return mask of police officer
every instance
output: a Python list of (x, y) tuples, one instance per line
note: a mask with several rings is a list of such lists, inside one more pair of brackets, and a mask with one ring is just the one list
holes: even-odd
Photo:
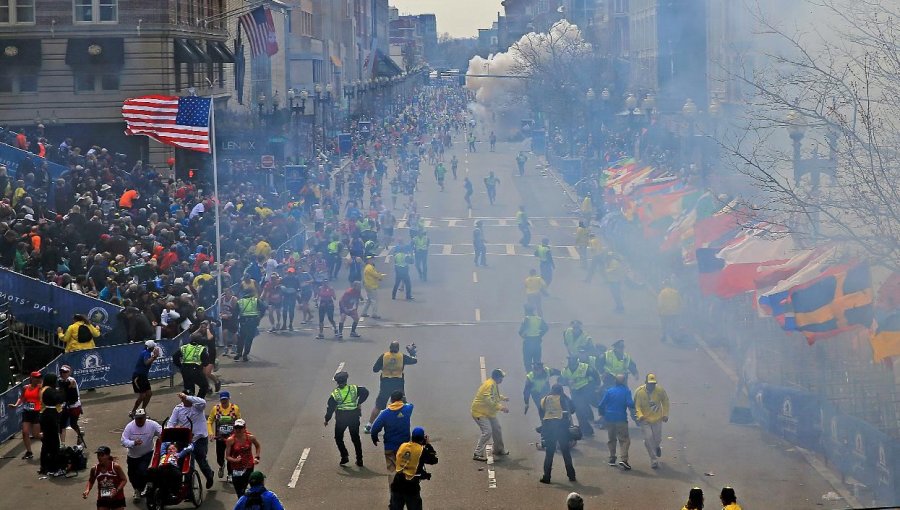
[(344, 431), (349, 429), (356, 456), (356, 466), (363, 466), (362, 448), (359, 433), (361, 410), (360, 405), (368, 399), (369, 392), (365, 387), (347, 384), (349, 376), (347, 372), (342, 371), (333, 375), (337, 386), (328, 399), (324, 423), (326, 427), (334, 414), (335, 418), (335, 441), (341, 456), (340, 465), (346, 465), (349, 461), (349, 453), (344, 442)]
[(549, 393), (551, 376), (558, 376), (562, 373), (559, 370), (550, 368), (544, 366), (543, 362), (538, 360), (534, 362), (532, 368), (526, 375), (526, 380), (523, 392), (523, 396), (525, 405), (525, 413), (527, 414), (530, 404), (530, 400), (534, 402), (538, 410), (540, 418), (543, 418), (543, 411), (540, 403), (541, 399)]
[(427, 234), (424, 230), (419, 230), (413, 239), (413, 243), (415, 251), (415, 264), (420, 280), (427, 281), (428, 269), (428, 252), (430, 244), (430, 240)]
[(524, 206), (520, 206), (516, 216), (517, 225), (522, 235), (520, 240), (520, 244), (525, 247), (529, 246), (531, 237), (530, 222)]
[(473, 234), (474, 262), (476, 266), (481, 266), (486, 267), (486, 242), (484, 234), (483, 223), (482, 219), (475, 222), (475, 228)]
[(339, 273), (341, 266), (341, 253), (343, 249), (343, 246), (338, 236), (334, 235), (329, 243), (328, 242), (327, 249), (328, 273), (330, 279), (336, 279)]
[(540, 401), (540, 407), (542, 418), (541, 434), (543, 443), (545, 447), (544, 471), (543, 476), (539, 481), (545, 484), (551, 483), (551, 472), (555, 453), (558, 448), (563, 458), (568, 479), (572, 482), (576, 482), (576, 475), (572, 461), (569, 440), (569, 432), (570, 414), (572, 407), (572, 401), (565, 395), (562, 384), (553, 384), (549, 394)]
[(535, 250), (534, 254), (539, 260), (541, 276), (549, 287), (550, 283), (551, 285), (555, 264), (553, 260), (548, 238), (543, 238), (541, 244)]
[(585, 350), (589, 351), (594, 349), (594, 345), (592, 337), (588, 335), (583, 331), (583, 327), (580, 320), (574, 320), (570, 322), (570, 327), (565, 330), (563, 336), (563, 341), (569, 356), (574, 356)]
[(261, 319), (265, 312), (266, 306), (263, 301), (258, 298), (253, 291), (248, 289), (244, 291), (243, 297), (238, 300), (239, 323), (238, 342), (235, 355), (233, 359), (236, 361), (242, 360), (247, 363), (249, 353), (254, 339), (258, 332), (258, 327)]
[(392, 299), (396, 300), (396, 294), (401, 283), (405, 286), (406, 298), (408, 301), (413, 299), (411, 281), (409, 273), (409, 269), (410, 255), (407, 248), (400, 248), (394, 256), (395, 281), (392, 291)]
[(405, 393), (405, 385), (404, 370), (405, 366), (417, 363), (415, 343), (406, 347), (408, 354), (399, 353), (400, 343), (395, 340), (390, 343), (389, 350), (377, 358), (373, 366), (373, 373), (381, 372), (379, 393), (369, 419), (365, 427), (365, 433), (371, 433), (371, 424), (382, 410), (386, 407), (388, 399), (393, 392), (398, 391)]
[(535, 312), (533, 306), (525, 305), (525, 316), (517, 334), (523, 339), (523, 360), (526, 371), (542, 359), (542, 339), (549, 328), (546, 322), (539, 316)]
[(591, 406), (593, 399), (593, 390), (592, 381), (599, 381), (600, 377), (598, 373), (587, 364), (579, 361), (577, 356), (569, 356), (567, 365), (561, 372), (561, 383), (569, 387), (572, 395), (572, 400), (580, 429), (584, 437), (592, 437), (594, 433), (591, 423), (593, 419), (593, 412)]
[(616, 376), (622, 373), (625, 377), (625, 383), (627, 387), (628, 372), (637, 377), (638, 373), (636, 365), (630, 355), (625, 352), (623, 339), (619, 339), (612, 344), (612, 348), (606, 351), (603, 359), (604, 363), (603, 383), (606, 388), (610, 387), (614, 385)]
[(210, 390), (208, 380), (203, 372), (203, 365), (211, 363), (208, 350), (199, 336), (192, 335), (189, 343), (182, 345), (179, 350), (174, 353), (173, 358), (173, 364), (179, 367), (183, 379), (184, 393), (190, 395), (194, 395), (195, 386), (200, 388), (197, 395), (202, 400)]

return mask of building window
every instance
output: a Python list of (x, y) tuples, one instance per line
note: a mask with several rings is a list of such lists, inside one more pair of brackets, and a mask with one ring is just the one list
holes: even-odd
[(36, 75), (18, 75), (18, 92), (23, 93), (34, 93), (38, 91), (38, 79)]
[(118, 20), (118, 11), (117, 4), (118, 0), (74, 0), (74, 18), (76, 22), (85, 23), (116, 23)]
[(76, 72), (74, 76), (75, 82), (75, 92), (86, 92), (119, 90), (120, 86), (120, 79), (118, 73), (110, 73), (88, 72)]
[(0, 0), (0, 24), (33, 24), (35, 21), (35, 0)]

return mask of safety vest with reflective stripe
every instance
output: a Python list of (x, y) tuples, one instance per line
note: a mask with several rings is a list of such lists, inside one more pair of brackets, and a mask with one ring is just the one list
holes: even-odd
[(346, 385), (343, 387), (336, 388), (331, 395), (337, 404), (336, 410), (341, 411), (350, 411), (358, 409), (358, 387), (355, 385)]
[(573, 371), (566, 366), (561, 373), (564, 378), (568, 380), (568, 384), (574, 391), (582, 388), (589, 384), (590, 380), (588, 376), (588, 372), (589, 366), (585, 363), (580, 363), (579, 361), (577, 368)]
[(611, 375), (625, 374), (631, 366), (631, 360), (630, 355), (625, 354), (622, 360), (618, 360), (612, 348), (605, 353), (605, 363), (604, 367), (605, 371)]
[(194, 344), (187, 344), (180, 347), (182, 355), (182, 364), (197, 365), (201, 365), (201, 356), (203, 351), (206, 347), (202, 345)]
[(524, 331), (523, 336), (527, 338), (530, 337), (540, 337), (541, 333), (542, 319), (538, 316), (531, 315), (533, 316), (526, 316), (524, 320)]
[(412, 480), (415, 476), (417, 472), (421, 456), (424, 449), (424, 446), (414, 442), (405, 442), (397, 449), (396, 466), (396, 473), (402, 473), (407, 480)]
[(575, 337), (574, 331), (572, 328), (568, 328), (564, 333), (564, 344), (567, 350), (570, 355), (578, 355), (579, 351), (587, 348), (593, 343), (592, 338), (583, 331), (581, 333), (578, 337)]
[(333, 241), (328, 244), (327, 249), (329, 254), (333, 255), (338, 254), (340, 246), (340, 242), (338, 241)]
[(401, 252), (394, 255), (394, 260), (395, 266), (399, 268), (403, 268), (408, 267), (408, 263), (406, 253)]
[(541, 406), (544, 412), (543, 420), (549, 420), (562, 419), (563, 413), (560, 396), (558, 395), (546, 395), (541, 401)]
[(548, 262), (550, 259), (550, 248), (544, 245), (540, 245), (535, 249), (535, 254), (541, 262)]
[(428, 240), (427, 236), (418, 236), (414, 238), (414, 243), (416, 251), (424, 251), (428, 249)]
[(544, 377), (537, 377), (533, 371), (528, 372), (526, 376), (527, 380), (531, 382), (531, 387), (530, 392), (534, 394), (541, 395), (545, 394), (548, 384), (549, 386), (550, 369), (546, 367), (544, 369)]
[(397, 353), (385, 352), (382, 359), (383, 363), (381, 372), (382, 374), (382, 378), (402, 378), (403, 376), (404, 362), (402, 353)]

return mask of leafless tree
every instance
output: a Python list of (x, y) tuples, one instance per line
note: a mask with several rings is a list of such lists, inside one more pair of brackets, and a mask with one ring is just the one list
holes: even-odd
[[(790, 226), (796, 234), (809, 233), (812, 243), (826, 240), (847, 243), (873, 262), (896, 270), (900, 268), (900, 163), (896, 147), (900, 139), (900, 34), (894, 25), (900, 16), (893, 3), (876, 0), (803, 0), (826, 22), (805, 31), (796, 27), (786, 29), (758, 4), (754, 12), (758, 30), (755, 36), (767, 40), (755, 57), (757, 68), (748, 72), (732, 70), (731, 78), (746, 83), (752, 91), (743, 114), (732, 126), (717, 135), (732, 168), (749, 176), (757, 193), (746, 194), (760, 213)], [(836, 174), (820, 181), (812, 174), (796, 179), (793, 170), (798, 154), (803, 165), (826, 168), (832, 163)], [(811, 157), (798, 150), (801, 139), (806, 146), (820, 147)]]

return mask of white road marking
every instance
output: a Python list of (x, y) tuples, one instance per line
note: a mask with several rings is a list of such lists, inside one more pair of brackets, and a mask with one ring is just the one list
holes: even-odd
[(442, 248), (442, 255), (451, 255), (452, 253), (452, 245), (450, 244), (445, 244)]
[(425, 219), (427, 220), (424, 220), (424, 226), (427, 228), (431, 227), (433, 221)]
[(498, 222), (498, 226), (505, 227), (503, 226), (507, 226), (507, 219), (501, 218), (497, 220)]
[(480, 365), (481, 382), (482, 381), (486, 380), (486, 364), (485, 357), (481, 356), (479, 359)]
[(476, 322), (480, 322), (481, 320), (481, 313), (479, 308), (476, 308), (475, 311), (475, 320)]
[(509, 255), (515, 255), (515, 245), (513, 244), (505, 244), (506, 254)]
[(551, 225), (549, 226), (558, 227), (559, 225), (559, 224), (557, 220), (553, 219), (549, 219), (548, 222)]
[(456, 227), (459, 220), (451, 219), (449, 220), (448, 221), (448, 227)]
[(336, 375), (338, 373), (344, 370), (345, 362), (341, 361), (343, 362), (340, 362), (335, 372)]
[(292, 474), (291, 478), (289, 482), (288, 487), (292, 489), (295, 488), (298, 481), (303, 467), (308, 457), (311, 448), (305, 448), (302, 452), (301, 456), (295, 469)]
[(496, 473), (492, 466), (494, 465), (493, 447), (491, 443), (486, 446), (486, 453), (487, 463), (489, 467), (487, 471), (488, 473), (488, 488), (492, 489), (496, 489), (497, 487)]
[(468, 218), (472, 219), (472, 210), (470, 207), (468, 210)]
[(576, 260), (580, 260), (580, 255), (577, 250), (574, 246), (566, 246), (571, 257), (572, 258)]
[(477, 272), (475, 272), (473, 271), (472, 275), (473, 283), (478, 283), (478, 279)]

